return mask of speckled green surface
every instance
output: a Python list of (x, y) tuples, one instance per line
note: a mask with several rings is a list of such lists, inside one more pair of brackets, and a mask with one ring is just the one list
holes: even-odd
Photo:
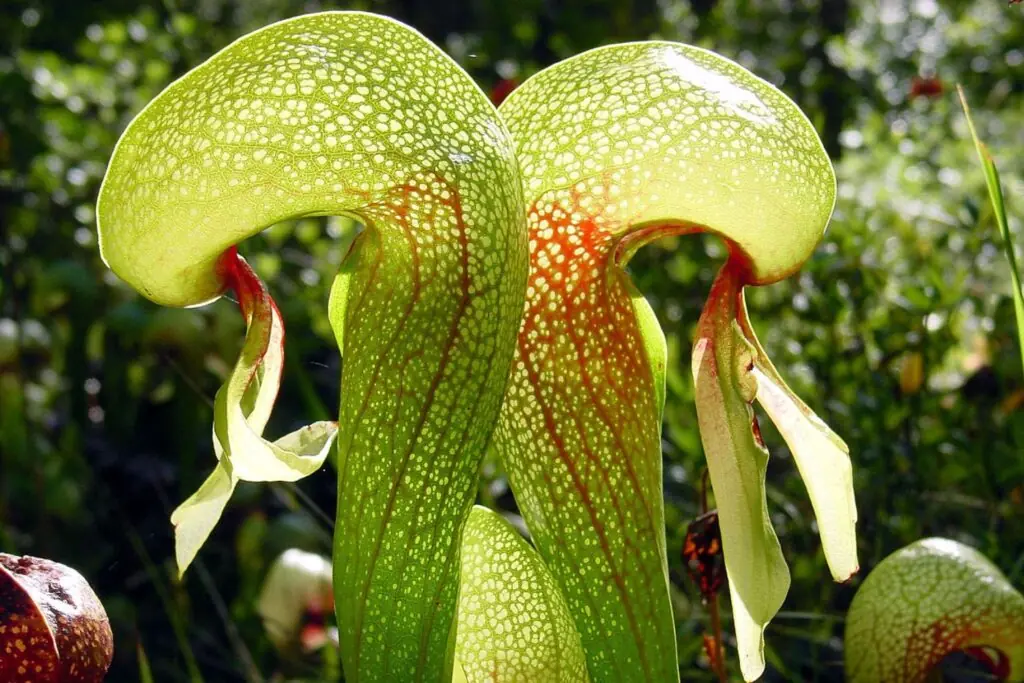
[(1024, 681), (1024, 598), (992, 563), (975, 549), (950, 539), (930, 538), (914, 543), (890, 555), (873, 570), (858, 590), (847, 614), (845, 636), (845, 667), (849, 683), (915, 683), (926, 680), (929, 671), (951, 652), (972, 647), (996, 648), (1006, 657), (1010, 681)]
[(500, 681), (504, 683), (586, 683), (589, 679), (580, 637), (561, 592), (540, 556), (500, 514), (477, 505), (471, 512), (463, 538), (456, 660), (469, 682)]

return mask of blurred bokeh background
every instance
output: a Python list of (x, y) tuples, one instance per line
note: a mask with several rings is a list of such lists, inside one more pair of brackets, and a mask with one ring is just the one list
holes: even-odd
[[(155, 681), (340, 680), (339, 664), (327, 637), (278, 650), (267, 636), (257, 611), (259, 591), (273, 559), (289, 547), (329, 554), (335, 475), (330, 466), (298, 485), (243, 486), (185, 580), (175, 578), (169, 512), (203, 481), (214, 463), (210, 435), (212, 397), (239, 348), (244, 324), (231, 300), (194, 310), (163, 310), (139, 298), (105, 269), (97, 250), (94, 209), (97, 190), (113, 145), (130, 118), (168, 83), (230, 41), (269, 22), (319, 9), (362, 9), (391, 15), (415, 26), (459, 61), (496, 100), (540, 67), (600, 44), (655, 37), (699, 44), (739, 61), (792, 96), (816, 125), (837, 168), (840, 198), (830, 231), (800, 277), (750, 293), (749, 305), (764, 344), (791, 384), (851, 447), (860, 515), (860, 553), (864, 573), (898, 547), (930, 534), (952, 537), (980, 548), (1019, 586), (1024, 580), (1024, 384), (1015, 337), (1009, 278), (980, 169), (954, 90), (961, 82), (1001, 172), (1015, 240), (1021, 246), (1024, 181), (1024, 7), (1001, 0), (567, 0), (368, 0), (345, 3), (278, 0), (1, 0), (0, 16), (0, 551), (46, 557), (77, 567), (94, 584), (113, 621), (117, 651), (110, 681), (139, 680), (139, 653), (145, 653)], [(670, 352), (664, 448), (670, 562), (678, 616), (680, 666), (684, 680), (711, 680), (700, 642), (709, 619), (679, 557), (686, 526), (698, 513), (702, 460), (688, 361), (694, 327), (723, 247), (709, 238), (665, 240), (640, 252), (629, 267), (666, 329)], [(326, 318), (326, 298), (349, 228), (339, 219), (307, 219), (274, 227), (242, 247), (279, 302), (289, 331), (284, 389), (268, 433), (277, 434), (335, 412), (341, 367)], [(794, 578), (785, 609), (767, 630), (768, 680), (834, 681), (841, 677), (843, 616), (860, 579), (840, 586), (829, 581), (806, 493), (783, 443), (763, 420), (770, 449), (769, 502)], [(480, 501), (515, 513), (499, 464), (485, 463)], [(324, 618), (311, 610), (305, 617), (314, 632)]]

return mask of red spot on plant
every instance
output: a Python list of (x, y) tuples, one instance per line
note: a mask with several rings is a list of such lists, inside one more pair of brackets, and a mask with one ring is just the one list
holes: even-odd
[(944, 91), (944, 85), (942, 81), (936, 77), (915, 76), (912, 80), (909, 95), (909, 99), (914, 99), (919, 97), (936, 98), (942, 95)]
[(302, 623), (299, 636), (299, 642), (304, 652), (310, 652), (320, 649), (332, 641), (337, 642), (336, 634), (333, 638), (329, 626), (329, 618), (334, 612), (334, 604), (333, 595), (329, 595), (325, 601), (315, 598), (311, 600), (302, 616)]
[(4, 683), (98, 683), (103, 680), (113, 655), (113, 639), (107, 616), (98, 598), (82, 576), (67, 566), (43, 559), (31, 557), (18, 557), (0, 553), (0, 680)]
[(767, 449), (765, 445), (759, 425), (759, 421), (755, 413), (751, 417), (751, 428), (754, 439), (758, 446), (763, 449)]

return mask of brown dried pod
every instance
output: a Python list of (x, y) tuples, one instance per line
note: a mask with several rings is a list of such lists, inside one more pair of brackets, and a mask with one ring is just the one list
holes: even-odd
[(72, 568), (49, 560), (27, 556), (21, 557), (0, 553), (0, 680), (4, 683), (100, 683), (104, 678), (113, 656), (113, 638), (106, 612), (93, 590), (82, 576)]

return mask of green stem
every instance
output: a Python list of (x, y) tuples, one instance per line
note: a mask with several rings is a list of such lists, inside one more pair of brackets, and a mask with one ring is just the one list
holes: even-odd
[(158, 596), (170, 623), (173, 633), (185, 662), (186, 667), (191, 683), (205, 683), (197, 663), (188, 639), (184, 622), (152, 559), (134, 528), (126, 521), (125, 532), (133, 549), (142, 562), (147, 575)]

